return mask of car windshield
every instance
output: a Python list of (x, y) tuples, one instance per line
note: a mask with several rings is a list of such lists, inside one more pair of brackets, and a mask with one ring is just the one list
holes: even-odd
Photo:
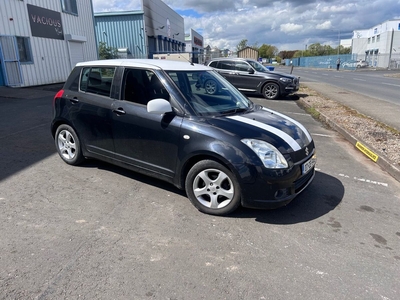
[(263, 66), (263, 65), (256, 61), (250, 60), (246, 61), (257, 71), (260, 72), (264, 72), (269, 71), (268, 69)]
[(231, 114), (241, 112), (245, 112), (253, 107), (253, 103), (242, 94), (219, 74), (215, 71), (166, 71), (166, 72), (174, 82), (184, 96), (187, 102), (198, 115), (207, 116), (215, 116), (227, 114)]

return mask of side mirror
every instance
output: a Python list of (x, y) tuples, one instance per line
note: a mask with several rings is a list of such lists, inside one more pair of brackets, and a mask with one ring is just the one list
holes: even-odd
[(158, 114), (164, 114), (170, 112), (172, 112), (172, 108), (170, 104), (167, 100), (161, 98), (157, 98), (152, 100), (147, 103), (147, 110), (149, 113)]
[(254, 74), (255, 73), (253, 68), (249, 67), (248, 70), (249, 74)]

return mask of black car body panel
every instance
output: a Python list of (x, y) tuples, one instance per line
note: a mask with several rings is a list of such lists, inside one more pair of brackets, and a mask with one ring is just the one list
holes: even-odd
[[(145, 60), (110, 60), (106, 62), (89, 62), (80, 64), (73, 70), (62, 91), (53, 101), (54, 116), (51, 128), (54, 137), (60, 124), (67, 124), (75, 130), (84, 157), (99, 159), (170, 182), (179, 188), (183, 188), (189, 170), (200, 160), (214, 160), (227, 167), (234, 175), (241, 187), (241, 204), (246, 207), (273, 208), (287, 204), (307, 186), (311, 183), (314, 176), (315, 152), (314, 142), (305, 127), (298, 122), (282, 114), (252, 103), (232, 87), (212, 69), (204, 66), (190, 66)], [(257, 153), (243, 141), (247, 139), (265, 145), (271, 145), (277, 149), (274, 153), (281, 154), (287, 163), (287, 167), (268, 168)], [(169, 103), (171, 110), (164, 113), (150, 113), (149, 104), (152, 100), (154, 87), (149, 84), (153, 75), (161, 81), (167, 100), (161, 99), (158, 92), (155, 100), (162, 104)], [(128, 87), (124, 82), (129, 71), (135, 71), (139, 84), (144, 84), (140, 96), (133, 94), (133, 100), (126, 100)], [(211, 78), (223, 87), (219, 94), (213, 95), (203, 91), (204, 87), (199, 78)], [(102, 72), (104, 80), (91, 87), (90, 78), (95, 71)]]

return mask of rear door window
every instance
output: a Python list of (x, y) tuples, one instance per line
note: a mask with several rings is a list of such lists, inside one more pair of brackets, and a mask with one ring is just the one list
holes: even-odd
[(235, 69), (234, 62), (230, 61), (220, 61), (218, 68), (220, 69), (229, 70), (233, 70)]

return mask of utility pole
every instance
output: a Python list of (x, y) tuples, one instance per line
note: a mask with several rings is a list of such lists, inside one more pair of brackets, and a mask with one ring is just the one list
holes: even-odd
[(338, 30), (338, 57), (340, 54), (340, 30)]
[(389, 55), (388, 70), (390, 70), (391, 62), (392, 53), (393, 47), (394, 29), (392, 28), (391, 42), (390, 47)]

